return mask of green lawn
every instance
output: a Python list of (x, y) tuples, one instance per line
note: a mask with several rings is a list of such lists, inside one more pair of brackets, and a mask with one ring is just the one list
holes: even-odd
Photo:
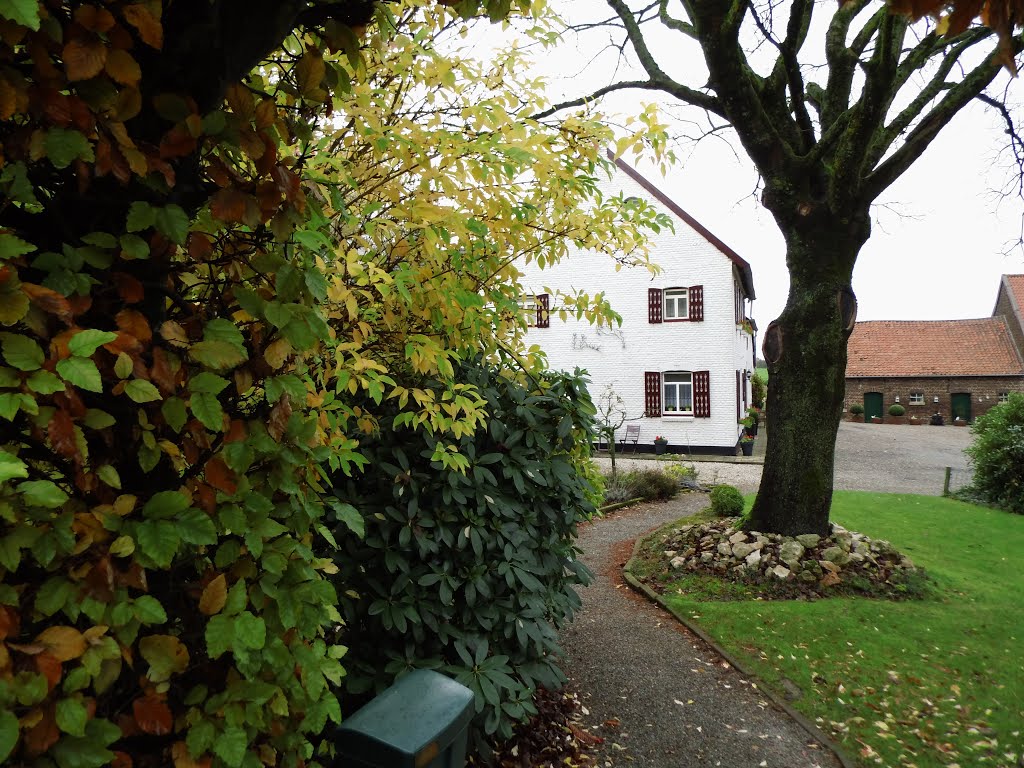
[(937, 497), (836, 492), (831, 516), (847, 528), (891, 541), (936, 579), (935, 595), (925, 600), (898, 602), (845, 598), (803, 602), (770, 602), (745, 599), (726, 602), (701, 602), (665, 591), (672, 605), (698, 622), (775, 690), (782, 692), (784, 677), (800, 689), (802, 695), (791, 703), (829, 733), (862, 765), (907, 766), (1019, 766), (1024, 744), (1024, 517)]
[(765, 367), (759, 367), (755, 369), (755, 374), (765, 382), (767, 383), (769, 377), (768, 374), (768, 369)]

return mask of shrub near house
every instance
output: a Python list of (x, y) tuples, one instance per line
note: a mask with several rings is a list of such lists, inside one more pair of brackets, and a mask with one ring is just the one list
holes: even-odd
[(974, 443), (966, 449), (974, 469), (974, 480), (969, 492), (986, 502), (1019, 514), (1024, 514), (1024, 394), (1011, 393), (1007, 401), (996, 406), (978, 418), (972, 428), (975, 438)]

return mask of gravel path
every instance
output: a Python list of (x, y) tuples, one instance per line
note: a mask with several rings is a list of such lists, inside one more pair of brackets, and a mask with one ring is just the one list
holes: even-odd
[[(760, 695), (757, 689), (670, 615), (631, 590), (621, 578), (622, 567), (631, 555), (633, 541), (656, 527), (703, 508), (708, 503), (704, 494), (688, 494), (664, 504), (646, 504), (618, 512), (582, 528), (579, 543), (586, 563), (596, 575), (593, 585), (580, 591), (584, 606), (574, 622), (561, 633), (567, 657), (563, 668), (589, 711), (587, 722), (607, 741), (602, 746), (606, 765), (648, 768), (685, 768), (711, 766), (731, 768), (836, 768), (840, 761), (816, 743), (789, 716)], [(835, 485), (838, 489), (940, 494), (945, 466), (967, 469), (962, 450), (971, 442), (969, 430), (950, 427), (937, 428), (842, 423), (837, 442)], [(762, 473), (760, 464), (697, 463), (699, 481), (729, 483), (746, 493), (756, 490)], [(650, 466), (650, 461), (621, 457), (617, 466), (625, 471), (633, 465)], [(600, 724), (617, 720), (619, 725), (606, 727)]]
[[(561, 635), (567, 658), (563, 668), (589, 711), (586, 722), (607, 741), (601, 746), (608, 765), (648, 768), (686, 768), (702, 766), (789, 768), (835, 768), (840, 762), (818, 745), (786, 714), (761, 695), (757, 689), (667, 613), (631, 590), (621, 579), (621, 569), (631, 553), (633, 540), (655, 527), (701, 509), (708, 502), (705, 494), (688, 494), (664, 504), (648, 504), (621, 511), (583, 528), (579, 541), (587, 565), (595, 572), (595, 583), (581, 591), (583, 610)], [(618, 727), (603, 727), (598, 724), (618, 719)]]

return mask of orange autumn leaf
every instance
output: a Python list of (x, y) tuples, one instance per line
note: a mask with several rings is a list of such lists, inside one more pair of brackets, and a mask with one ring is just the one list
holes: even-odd
[(75, 10), (74, 15), (75, 21), (89, 31), (99, 33), (105, 33), (115, 24), (115, 20), (108, 10), (94, 5), (83, 5)]
[(130, 309), (125, 309), (116, 314), (115, 320), (117, 325), (120, 330), (133, 336), (145, 344), (152, 340), (152, 331), (146, 317), (136, 310)]
[(157, 347), (153, 349), (153, 364), (149, 372), (149, 376), (152, 382), (157, 385), (164, 394), (173, 394), (177, 388), (177, 380), (175, 371), (172, 366), (167, 352), (163, 348)]
[(53, 656), (61, 661), (73, 660), (81, 656), (88, 647), (85, 639), (80, 631), (70, 626), (54, 626), (44, 630), (35, 638), (36, 642), (45, 645)]
[(141, 282), (133, 276), (123, 272), (115, 272), (111, 277), (113, 283), (118, 292), (119, 297), (127, 304), (133, 304), (142, 301), (145, 296), (145, 291)]
[(151, 695), (135, 699), (132, 705), (135, 720), (141, 731), (154, 735), (165, 735), (171, 733), (173, 722), (172, 713), (164, 700), (157, 696)]
[(226, 223), (240, 223), (245, 219), (248, 202), (252, 199), (249, 196), (235, 188), (229, 187), (218, 191), (214, 196), (211, 202), (211, 212), (217, 218)]
[(47, 681), (49, 690), (53, 690), (60, 682), (62, 675), (62, 664), (60, 660), (50, 653), (43, 652), (34, 656), (33, 661), (39, 673), (42, 674)]
[(234, 494), (237, 490), (237, 482), (235, 473), (229, 469), (223, 460), (218, 457), (216, 457), (207, 462), (205, 469), (205, 478), (207, 483), (213, 487), (227, 494)]
[(109, 52), (107, 58), (104, 69), (113, 80), (124, 85), (136, 86), (140, 82), (142, 74), (139, 65), (127, 50), (115, 49)]
[(113, 751), (113, 759), (110, 764), (111, 768), (132, 768), (133, 764), (131, 756), (122, 751)]
[(67, 411), (63, 409), (56, 409), (53, 414), (47, 426), (47, 436), (51, 445), (55, 451), (66, 458), (73, 459), (80, 455), (74, 432), (74, 423)]
[(211, 761), (209, 757), (202, 757), (197, 760), (193, 760), (184, 741), (177, 741), (172, 747), (172, 757), (174, 764), (174, 768), (209, 768)]
[(20, 625), (20, 619), (19, 615), (15, 609), (7, 606), (0, 606), (0, 642), (9, 636), (17, 636)]
[(60, 737), (60, 732), (56, 723), (53, 706), (52, 705), (42, 712), (42, 716), (23, 734), (23, 742), (25, 751), (28, 756), (34, 757), (42, 754), (49, 750), (51, 746), (57, 742)]
[(125, 20), (136, 29), (142, 41), (151, 47), (157, 49), (161, 49), (163, 45), (163, 29), (160, 20), (152, 15), (145, 3), (134, 3), (123, 8), (121, 12)]
[(45, 312), (56, 316), (65, 323), (69, 322), (72, 316), (72, 309), (68, 299), (61, 294), (51, 289), (31, 283), (23, 283), (20, 288), (28, 297), (31, 302)]
[(97, 75), (103, 70), (108, 54), (108, 49), (102, 41), (93, 35), (85, 37), (74, 38), (65, 45), (62, 54), (66, 73), (69, 81), (79, 81), (91, 79)]
[(235, 442), (239, 442), (246, 439), (248, 432), (245, 422), (239, 419), (233, 419), (228, 430), (224, 437), (224, 443), (227, 444)]
[(225, 574), (220, 574), (205, 587), (200, 598), (199, 604), (199, 608), (202, 613), (209, 616), (215, 615), (222, 610), (226, 602), (227, 591)]

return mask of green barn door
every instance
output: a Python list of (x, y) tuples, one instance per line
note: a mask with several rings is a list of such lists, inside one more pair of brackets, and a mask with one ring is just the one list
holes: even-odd
[(865, 423), (869, 423), (872, 417), (883, 417), (883, 394), (876, 392), (868, 392), (864, 394)]
[(972, 397), (970, 393), (951, 393), (951, 412), (954, 419), (958, 417), (966, 421), (970, 421), (971, 417), (971, 405)]

